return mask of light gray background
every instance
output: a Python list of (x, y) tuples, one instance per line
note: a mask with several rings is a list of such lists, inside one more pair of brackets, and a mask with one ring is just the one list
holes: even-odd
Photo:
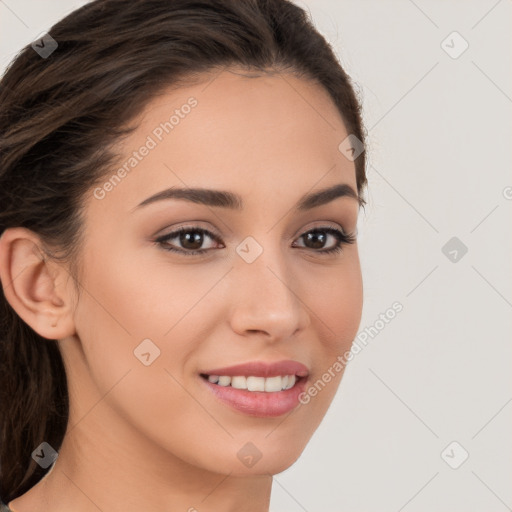
[[(511, 141), (512, 73), (511, 0), (450, 1), (404, 0), (295, 0), (310, 11), (317, 26), (334, 47), (346, 69), (358, 84), (369, 134), (369, 206), (361, 212), (359, 241), (364, 281), (365, 302), (360, 332), (371, 326), (397, 300), (404, 307), (349, 364), (337, 396), (317, 432), (295, 466), (275, 477), (271, 507), (272, 512), (321, 511), (500, 512), (512, 509), (512, 332)], [(19, 49), (85, 1), (0, 0), (0, 69), (4, 68)], [(468, 252), (453, 263), (440, 249), (454, 236), (467, 246)], [(452, 469), (440, 455), (453, 440), (460, 444), (447, 457), (453, 464), (464, 448), (470, 456), (458, 469)], [(470, 45), (457, 59), (447, 55), (460, 49), (461, 41), (449, 34), (456, 30)]]

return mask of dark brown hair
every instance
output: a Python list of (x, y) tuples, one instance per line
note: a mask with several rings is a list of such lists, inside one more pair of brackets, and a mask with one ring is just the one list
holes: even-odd
[[(331, 47), (313, 26), (308, 13), (286, 0), (95, 0), (76, 10), (52, 27), (49, 33), (59, 46), (45, 58), (28, 44), (11, 63), (0, 82), (0, 234), (9, 227), (25, 227), (39, 235), (48, 256), (68, 263), (76, 280), (81, 244), (84, 196), (108, 173), (116, 155), (111, 151), (113, 144), (135, 127), (129, 125), (156, 94), (170, 87), (179, 86), (208, 72), (234, 65), (252, 71), (267, 72), (275, 70), (289, 72), (322, 85), (335, 103), (348, 131), (365, 144), (360, 105), (350, 80), (338, 61)], [(1, 283), (0, 300), (0, 496), (6, 503), (26, 492), (47, 472), (32, 460), (31, 453), (44, 440), (58, 451), (66, 430), (69, 409), (66, 374), (56, 340), (44, 339), (23, 322), (7, 301), (3, 291), (11, 283)], [(355, 160), (357, 188), (361, 205), (366, 204), (361, 194), (366, 185), (365, 152)]]

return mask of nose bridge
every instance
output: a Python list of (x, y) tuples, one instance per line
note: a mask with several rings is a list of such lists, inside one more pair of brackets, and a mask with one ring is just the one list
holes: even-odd
[(271, 234), (261, 243), (249, 235), (236, 249), (237, 254), (233, 276), (236, 281), (235, 306), (232, 320), (234, 328), (239, 331), (255, 330), (264, 331), (274, 338), (289, 337), (298, 329), (304, 327), (307, 320), (307, 315), (303, 303), (299, 300), (297, 288), (297, 281), (294, 277), (278, 244), (270, 245)]

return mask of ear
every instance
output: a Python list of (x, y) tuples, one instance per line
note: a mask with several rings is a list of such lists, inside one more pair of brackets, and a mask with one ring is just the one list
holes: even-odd
[(73, 289), (69, 284), (72, 280), (70, 274), (64, 267), (45, 257), (40, 238), (35, 233), (28, 229), (20, 227), (6, 229), (0, 238), (0, 279), (6, 299), (22, 320), (41, 336), (48, 339), (61, 339), (74, 334), (75, 330), (73, 315)]

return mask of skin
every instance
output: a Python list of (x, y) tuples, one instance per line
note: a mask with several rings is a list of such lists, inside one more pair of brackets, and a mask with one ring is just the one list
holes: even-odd
[[(30, 490), (8, 504), (14, 512), (155, 510), (267, 512), (273, 476), (295, 462), (327, 411), (344, 373), (339, 371), (318, 395), (286, 416), (263, 418), (246, 415), (219, 402), (197, 375), (202, 370), (257, 360), (293, 359), (308, 366), (312, 384), (351, 346), (361, 320), (363, 293), (357, 243), (342, 246), (342, 252), (322, 256), (319, 249), (306, 246), (302, 234), (325, 225), (355, 233), (359, 207), (356, 199), (344, 196), (304, 213), (293, 209), (301, 195), (343, 182), (356, 189), (355, 164), (342, 155), (337, 147), (348, 134), (334, 103), (320, 86), (286, 73), (247, 78), (232, 68), (194, 84), (164, 93), (147, 104), (136, 131), (118, 145), (122, 162), (146, 141), (148, 134), (193, 95), (199, 103), (135, 168), (100, 201), (91, 192), (85, 200), (85, 244), (81, 254), (80, 297), (66, 265), (42, 258), (41, 239), (24, 228), (8, 228), (0, 239), (0, 275), (8, 301), (24, 321), (45, 338), (58, 339), (68, 375), (71, 408), (68, 430), (52, 472)], [(244, 209), (237, 211), (174, 199), (161, 201), (130, 211), (146, 198), (171, 186), (212, 188), (232, 191), (243, 197)], [(153, 240), (184, 225), (200, 226), (220, 236), (222, 245), (205, 235), (201, 248), (211, 249), (205, 256), (189, 256), (167, 252)], [(248, 236), (252, 236), (264, 250), (251, 265), (239, 256), (235, 248)], [(148, 337), (162, 353), (147, 367), (134, 356), (134, 349)], [(250, 468), (241, 463), (236, 453), (249, 441), (262, 453), (261, 459)], [(331, 248), (337, 240), (328, 235), (324, 247)], [(167, 243), (183, 248), (178, 237)]]

